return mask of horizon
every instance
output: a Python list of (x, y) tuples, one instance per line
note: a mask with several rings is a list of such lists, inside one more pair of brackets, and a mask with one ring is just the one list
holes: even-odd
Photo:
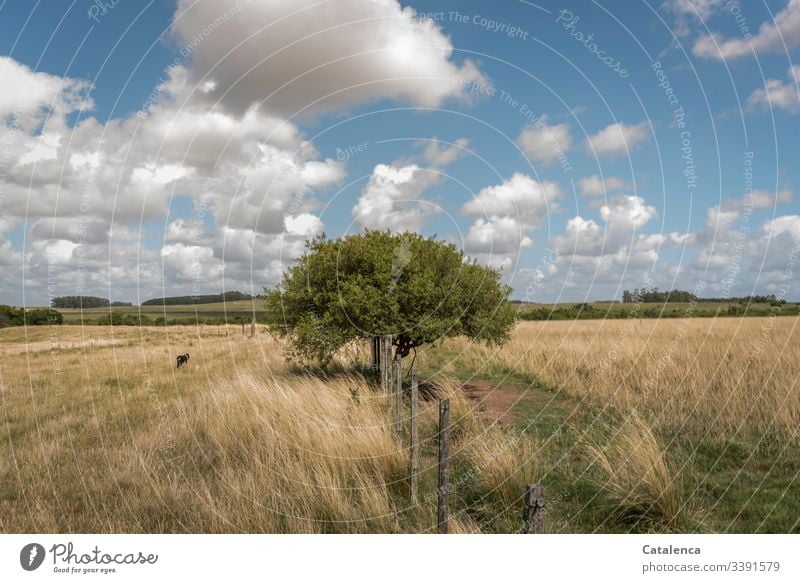
[[(200, 294), (192, 296), (168, 296), (154, 297), (143, 300), (143, 302), (151, 302), (157, 300), (166, 300), (184, 297), (195, 299), (211, 296), (222, 295), (226, 293), (246, 293), (239, 290), (229, 290), (225, 292)], [(711, 302), (715, 301), (732, 303), (763, 296), (749, 296), (722, 298), (711, 296), (697, 296), (693, 299), (700, 302)], [(565, 301), (561, 302), (543, 302), (520, 299), (515, 299), (511, 297), (508, 302), (513, 303), (537, 305), (573, 305), (580, 302)], [(593, 304), (616, 303), (624, 304), (623, 299), (609, 298), (598, 298), (585, 303)], [(259, 294), (246, 298), (231, 300), (220, 299), (221, 301), (212, 303), (226, 303), (255, 300), (263, 300), (263, 295)], [(127, 306), (110, 304), (102, 307), (110, 309), (116, 307), (145, 307), (144, 303), (136, 304), (114, 299), (113, 303), (127, 303)], [(40, 305), (29, 305), (25, 306), (5, 304), (15, 308), (32, 309), (40, 308), (65, 309), (57, 307)], [(655, 301), (651, 302), (640, 301), (629, 303), (632, 305), (650, 303), (660, 304), (673, 303), (690, 303), (682, 301), (668, 302)], [(800, 304), (800, 298), (794, 299), (779, 299), (786, 304)], [(657, 290), (661, 293), (667, 293), (680, 292), (685, 290), (672, 289), (674, 290)], [(111, 302), (108, 298), (97, 296), (80, 296), (86, 298), (96, 298)], [(189, 304), (173, 304), (177, 305), (191, 305)]]

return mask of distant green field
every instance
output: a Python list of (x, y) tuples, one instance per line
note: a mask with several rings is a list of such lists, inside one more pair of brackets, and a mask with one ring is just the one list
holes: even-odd
[(265, 314), (263, 300), (256, 299), (192, 305), (144, 306), (110, 307), (82, 309), (58, 309), (64, 316), (64, 324), (78, 324), (82, 322), (88, 324), (96, 323), (100, 318), (108, 317), (109, 313), (134, 316), (142, 315), (151, 320), (162, 318), (168, 320), (198, 321), (219, 320), (219, 323), (237, 323), (242, 320), (249, 322), (254, 314), (257, 320), (262, 320)]
[(733, 301), (729, 302), (719, 301), (700, 301), (695, 302), (644, 303), (598, 302), (586, 304), (574, 303), (546, 304), (517, 304), (521, 319), (530, 320), (551, 320), (649, 318), (667, 318), (765, 316), (773, 314), (777, 316), (800, 316), (800, 303), (787, 303), (774, 306), (768, 303), (756, 303), (746, 304)]
[[(597, 302), (588, 304), (566, 303), (551, 304), (516, 303), (522, 320), (577, 320), (643, 318), (678, 318), (760, 316), (800, 316), (800, 303), (788, 303), (775, 307), (767, 303), (753, 303), (749, 305), (736, 302), (685, 302), (625, 304), (618, 302)], [(65, 324), (107, 324), (136, 325), (141, 315), (143, 324), (186, 323), (194, 322), (210, 324), (249, 322), (254, 314), (258, 323), (264, 323), (266, 315), (263, 299), (224, 302), (192, 305), (169, 305), (112, 307), (81, 309), (58, 309), (63, 315)], [(113, 314), (113, 322), (109, 322), (109, 314)]]

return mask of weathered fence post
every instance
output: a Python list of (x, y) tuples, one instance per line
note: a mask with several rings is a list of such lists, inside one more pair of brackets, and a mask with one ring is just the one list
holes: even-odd
[(400, 440), (402, 436), (402, 364), (401, 360), (398, 356), (394, 361), (395, 387), (395, 430), (398, 437)]
[(371, 366), (374, 371), (380, 371), (380, 355), (381, 345), (379, 337), (373, 337), (371, 341)]
[(438, 469), (438, 491), (437, 516), (438, 532), (441, 534), (448, 534), (448, 505), (449, 483), (448, 469), (449, 447), (449, 426), (450, 416), (449, 399), (443, 399), (439, 401), (439, 425), (438, 446), (439, 452)]
[(250, 331), (250, 337), (255, 337), (256, 333), (256, 319), (254, 314), (252, 317)]
[(242, 337), (245, 337), (245, 323), (243, 319), (241, 323), (242, 329)]
[(391, 371), (392, 369), (391, 354), (392, 336), (388, 335), (381, 338), (381, 384), (386, 395), (390, 395), (391, 387)]
[(528, 484), (525, 486), (523, 520), (523, 527), (522, 532), (525, 534), (544, 534), (544, 516), (545, 512), (544, 493), (543, 486), (538, 484)]
[(410, 497), (412, 505), (417, 503), (418, 491), (419, 455), (418, 426), (418, 393), (419, 389), (416, 371), (412, 369), (411, 374), (410, 420), (410, 453), (411, 457), (410, 464)]

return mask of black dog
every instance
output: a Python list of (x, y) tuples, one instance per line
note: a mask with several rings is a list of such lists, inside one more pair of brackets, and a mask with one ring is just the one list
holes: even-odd
[(190, 357), (189, 353), (177, 356), (177, 368), (181, 368), (181, 366), (188, 363)]

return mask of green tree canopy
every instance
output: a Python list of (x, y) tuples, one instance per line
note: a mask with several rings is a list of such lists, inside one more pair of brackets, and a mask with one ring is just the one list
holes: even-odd
[(269, 328), (274, 335), (287, 338), (289, 356), (299, 359), (328, 362), (339, 348), (351, 341), (393, 334), (397, 356), (405, 358), (413, 348), (445, 338), (462, 335), (477, 341), (501, 343), (508, 339), (515, 320), (515, 309), (507, 302), (512, 288), (500, 282), (500, 272), (466, 260), (463, 253), (450, 244), (411, 233), (396, 234), (382, 231), (368, 231), (363, 234), (347, 236), (334, 240), (319, 238), (308, 243), (306, 253), (285, 275), (280, 289), (264, 291), (267, 311), (270, 315)]

